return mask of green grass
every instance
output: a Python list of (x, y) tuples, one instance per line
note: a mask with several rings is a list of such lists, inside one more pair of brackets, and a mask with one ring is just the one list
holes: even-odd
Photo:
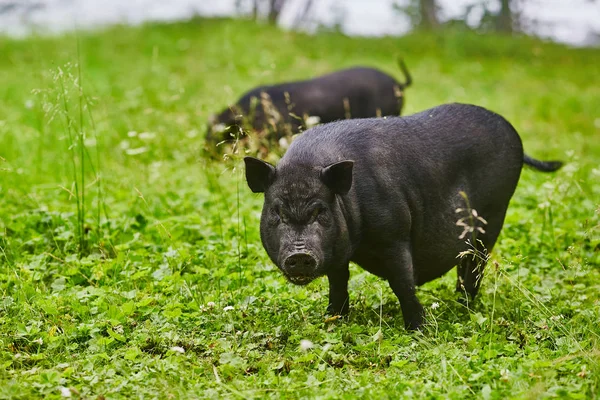
[[(62, 388), (69, 388), (73, 398), (400, 398), (596, 398), (600, 391), (600, 49), (573, 49), (528, 38), (482, 37), (454, 30), (438, 35), (415, 34), (399, 38), (364, 39), (326, 33), (311, 37), (245, 21), (197, 20), (188, 23), (113, 28), (100, 32), (20, 40), (0, 39), (0, 398), (60, 398)], [(419, 289), (418, 295), (427, 310), (428, 325), (421, 334), (405, 332), (398, 303), (387, 284), (353, 265), (350, 274), (351, 314), (344, 320), (326, 321), (327, 283), (323, 278), (305, 288), (289, 285), (268, 259), (260, 243), (258, 227), (262, 198), (246, 189), (239, 157), (217, 163), (201, 158), (205, 120), (248, 89), (261, 83), (307, 77), (356, 64), (375, 66), (399, 77), (395, 57), (402, 54), (414, 77), (414, 86), (407, 90), (405, 115), (451, 100), (485, 106), (505, 116), (520, 132), (527, 152), (538, 159), (563, 158), (568, 164), (556, 175), (524, 171), (477, 300), (468, 309), (457, 302), (454, 271)], [(311, 340), (311, 349), (301, 350), (300, 341)]]

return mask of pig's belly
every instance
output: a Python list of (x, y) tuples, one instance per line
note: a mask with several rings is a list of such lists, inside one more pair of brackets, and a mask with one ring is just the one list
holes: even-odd
[(461, 216), (453, 212), (446, 214), (446, 223), (435, 223), (431, 221), (427, 228), (420, 230), (417, 234), (413, 234), (411, 239), (413, 262), (413, 267), (417, 283), (419, 285), (438, 278), (460, 263), (459, 253), (470, 249), (481, 240), (488, 249), (493, 247), (503, 224), (507, 204), (501, 204), (498, 209), (490, 210), (483, 206), (474, 209), (483, 210), (481, 214), (487, 221), (486, 225), (476, 221), (476, 226), (483, 228), (485, 233), (476, 232), (475, 239), (472, 238), (473, 233), (467, 233), (461, 240), (460, 236), (463, 232), (463, 227), (455, 225)]
[(460, 243), (456, 243), (451, 249), (445, 248), (443, 252), (439, 251), (435, 248), (428, 252), (421, 251), (419, 252), (413, 252), (413, 267), (417, 285), (421, 285), (425, 283), (440, 277), (449, 271), (459, 263), (459, 259), (457, 257), (460, 252), (466, 250), (466, 246), (464, 242)]

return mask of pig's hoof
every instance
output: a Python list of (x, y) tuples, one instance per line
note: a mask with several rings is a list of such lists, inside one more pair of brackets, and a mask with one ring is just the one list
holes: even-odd
[(338, 316), (336, 315), (342, 316), (347, 315), (349, 311), (349, 306), (345, 304), (344, 306), (340, 307), (335, 307), (331, 305), (328, 306), (327, 310), (327, 314), (333, 316)]
[(423, 319), (419, 319), (417, 320), (412, 320), (405, 323), (405, 328), (409, 331), (421, 331), (422, 329), (423, 323)]

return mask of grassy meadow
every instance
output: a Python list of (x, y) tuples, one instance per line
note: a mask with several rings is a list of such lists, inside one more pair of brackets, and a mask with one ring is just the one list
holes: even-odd
[[(96, 32), (0, 40), (0, 398), (312, 398), (481, 398), (486, 399), (599, 398), (600, 390), (600, 49), (575, 49), (530, 38), (510, 38), (451, 31), (435, 34), (416, 33), (396, 38), (351, 38), (333, 32), (309, 36), (241, 20), (197, 20), (185, 23), (110, 28)], [(427, 312), (427, 325), (422, 332), (405, 332), (398, 302), (386, 283), (352, 265), (350, 282), (351, 310), (347, 319), (326, 320), (327, 284), (325, 277), (303, 288), (288, 284), (261, 247), (258, 228), (262, 198), (246, 188), (240, 154), (216, 161), (202, 157), (206, 119), (257, 84), (310, 77), (352, 65), (374, 66), (400, 78), (396, 57), (403, 56), (415, 82), (406, 92), (405, 115), (447, 102), (467, 102), (487, 107), (505, 116), (520, 133), (527, 153), (539, 159), (563, 159), (567, 165), (553, 175), (524, 170), (477, 300), (466, 307), (457, 301), (454, 270), (417, 291)]]

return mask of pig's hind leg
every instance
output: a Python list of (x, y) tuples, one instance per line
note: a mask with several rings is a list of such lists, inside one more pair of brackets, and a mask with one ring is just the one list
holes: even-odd
[(477, 241), (475, 245), (472, 242), (467, 254), (463, 254), (458, 266), (457, 269), (458, 276), (456, 288), (457, 292), (466, 294), (472, 301), (475, 298), (479, 290), (483, 276), (484, 269), (489, 254), (486, 246), (481, 241)]
[[(485, 233), (476, 232), (470, 239), (470, 245), (467, 250), (461, 256), (457, 269), (458, 276), (456, 288), (457, 292), (465, 294), (472, 300), (476, 297), (481, 285), (484, 269), (502, 227), (505, 213), (505, 212), (497, 213), (497, 217), (489, 220), (483, 228)], [(467, 299), (462, 299), (463, 302)]]

